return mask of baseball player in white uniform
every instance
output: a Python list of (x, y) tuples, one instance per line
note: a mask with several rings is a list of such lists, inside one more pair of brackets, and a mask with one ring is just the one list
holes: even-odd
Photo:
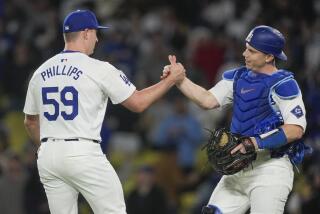
[[(287, 58), (283, 51), (285, 40), (282, 34), (277, 30), (268, 26), (257, 26), (251, 31), (246, 39), (246, 47), (243, 53), (246, 66), (224, 72), (222, 80), (209, 90), (204, 89), (187, 78), (177, 84), (178, 88), (189, 98), (200, 106), (206, 109), (212, 109), (233, 104), (233, 113), (230, 131), (233, 133), (251, 137), (253, 143), (258, 153), (257, 158), (249, 167), (233, 175), (224, 175), (211, 195), (207, 206), (203, 207), (202, 214), (212, 213), (219, 214), (237, 214), (246, 213), (250, 207), (250, 212), (256, 214), (276, 214), (283, 213), (285, 204), (293, 184), (293, 165), (298, 164), (302, 161), (304, 153), (308, 148), (301, 142), (297, 142), (303, 135), (306, 128), (305, 109), (300, 89), (291, 72), (276, 68), (275, 59), (286, 60)], [(244, 145), (240, 144), (230, 153), (240, 152), (246, 153)], [(165, 66), (162, 78), (170, 73), (170, 66)]]
[(142, 112), (156, 100), (168, 91), (170, 87), (185, 77), (185, 72), (181, 64), (175, 62), (175, 57), (170, 56), (170, 62), (175, 65), (174, 71), (166, 78), (154, 85), (139, 91), (122, 72), (107, 62), (100, 61), (89, 57), (93, 52), (97, 39), (97, 30), (108, 27), (99, 26), (95, 14), (87, 10), (77, 10), (66, 16), (63, 25), (65, 47), (63, 51), (44, 62), (34, 73), (29, 83), (24, 110), (26, 130), (32, 139), (40, 144), (37, 163), (41, 181), (45, 189), (49, 204), (50, 212), (54, 214), (78, 214), (77, 201), (79, 191), (85, 197), (95, 214), (124, 214), (126, 211), (122, 187), (115, 171), (103, 153), (99, 144), (101, 140), (100, 132), (109, 97), (114, 104), (120, 103), (130, 110), (136, 112)]

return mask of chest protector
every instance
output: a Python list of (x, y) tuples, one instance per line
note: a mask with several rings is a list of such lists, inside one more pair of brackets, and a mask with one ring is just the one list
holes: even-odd
[(291, 72), (280, 70), (271, 75), (256, 73), (253, 72), (244, 67), (243, 67), (233, 71), (235, 72), (233, 82), (233, 114), (231, 126), (231, 132), (247, 136), (256, 136), (265, 133), (278, 127), (283, 124), (283, 120), (280, 111), (278, 111), (272, 98), (271, 93), (274, 88), (283, 81), (293, 77)]

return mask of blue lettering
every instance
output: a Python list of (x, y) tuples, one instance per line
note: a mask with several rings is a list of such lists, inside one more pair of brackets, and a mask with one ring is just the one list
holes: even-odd
[(68, 70), (67, 75), (70, 76), (70, 72), (72, 68), (72, 66), (70, 66)]
[(40, 73), (42, 74), (41, 75), (44, 81), (45, 81), (46, 72), (44, 71)]
[(53, 76), (51, 69), (52, 68), (49, 68), (46, 70), (48, 78), (51, 78), (49, 77)]
[(78, 70), (78, 68), (74, 67), (70, 73), (70, 77), (73, 73), (74, 75)]
[(55, 76), (56, 74), (56, 70), (54, 66), (53, 65), (52, 70), (53, 75), (51, 76)]
[(61, 76), (59, 75), (69, 76), (73, 78), (75, 80), (79, 79), (80, 77), (83, 73), (84, 72), (75, 67), (71, 66), (69, 67), (67, 73), (66, 71), (67, 69), (65, 64), (62, 68), (62, 69), (63, 70), (59, 69), (59, 65), (54, 65), (56, 66), (53, 66), (40, 73), (43, 80), (43, 81), (47, 81), (45, 80), (55, 76)]
[(56, 75), (61, 75), (61, 73), (59, 73), (59, 66), (56, 66)]
[(65, 64), (62, 70), (62, 75), (67, 75), (65, 72), (66, 65)]
[(125, 84), (129, 85), (130, 87), (131, 83), (130, 80), (124, 75), (122, 75), (120, 74), (121, 79), (125, 82)]
[(80, 75), (84, 73), (80, 70), (75, 74), (77, 75), (73, 77), (76, 81), (80, 76)]

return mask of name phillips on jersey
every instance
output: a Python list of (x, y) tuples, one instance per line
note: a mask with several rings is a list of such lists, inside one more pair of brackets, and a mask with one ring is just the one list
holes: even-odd
[(68, 76), (74, 78), (72, 79), (76, 80), (84, 73), (79, 69), (77, 67), (64, 65), (59, 67), (59, 65), (55, 65), (46, 69), (45, 71), (41, 72), (41, 74), (43, 81), (45, 81), (50, 78), (56, 76), (60, 76), (60, 75), (64, 76)]

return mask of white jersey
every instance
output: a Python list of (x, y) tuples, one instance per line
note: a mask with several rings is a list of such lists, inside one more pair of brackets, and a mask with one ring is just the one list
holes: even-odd
[[(305, 131), (307, 123), (306, 122), (305, 113), (306, 115), (305, 107), (302, 98), (301, 91), (298, 96), (292, 99), (283, 99), (277, 95), (273, 90), (271, 93), (272, 98), (275, 102), (275, 106), (272, 107), (278, 110), (281, 114), (284, 121), (284, 124), (292, 124), (301, 126), (304, 130)], [(232, 104), (233, 100), (233, 81), (229, 80), (222, 79), (222, 80), (218, 82), (215, 86), (210, 89), (209, 91), (214, 95), (221, 107), (226, 106)], [(296, 106), (300, 106), (303, 113), (301, 117), (297, 117), (294, 112)]]
[(40, 139), (47, 138), (56, 138), (60, 139), (75, 138), (82, 138), (96, 140), (101, 140), (100, 133), (109, 97), (114, 105), (122, 102), (132, 95), (136, 88), (121, 71), (117, 69), (109, 63), (94, 59), (82, 53), (69, 51), (58, 54), (48, 60), (37, 69), (30, 80), (24, 109), (24, 113), (31, 115), (39, 115), (40, 121)]

